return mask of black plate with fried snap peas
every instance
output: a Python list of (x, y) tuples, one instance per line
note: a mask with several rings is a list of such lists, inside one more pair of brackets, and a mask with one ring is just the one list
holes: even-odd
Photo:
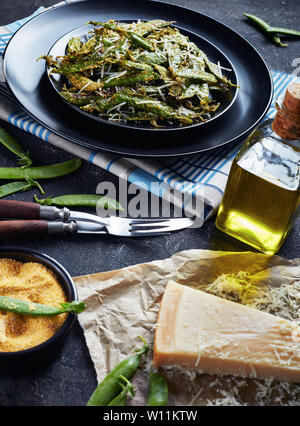
[[(210, 151), (231, 144), (235, 144), (248, 135), (265, 115), (271, 103), (273, 90), (271, 74), (263, 58), (251, 44), (236, 32), (221, 22), (199, 12), (159, 1), (151, 2), (147, 0), (132, 0), (124, 5), (124, 0), (84, 0), (67, 3), (50, 9), (36, 16), (21, 27), (10, 40), (5, 51), (3, 68), (9, 89), (23, 109), (36, 121), (57, 135), (83, 147), (119, 156), (142, 158), (155, 158), (189, 156)], [(145, 21), (156, 19), (175, 21), (177, 26), (185, 35), (194, 34), (191, 38), (214, 64), (219, 60), (222, 66), (227, 68), (225, 63), (208, 50), (208, 46), (215, 46), (228, 58), (238, 77), (239, 89), (235, 100), (226, 111), (203, 124), (178, 127), (180, 131), (165, 128), (158, 129), (146, 123), (147, 129), (143, 132), (132, 123), (132, 127), (111, 125), (91, 118), (91, 115), (80, 113), (62, 98), (50, 84), (43, 60), (35, 60), (48, 52), (55, 43), (67, 34), (90, 20), (105, 22), (113, 18), (121, 22), (131, 22), (139, 19)], [(233, 76), (229, 73), (225, 75), (234, 82)], [(61, 54), (65, 54), (66, 40)]]
[(202, 125), (220, 116), (233, 104), (238, 92), (238, 79), (233, 66), (225, 55), (215, 46), (206, 40), (182, 28), (177, 27), (175, 23), (162, 20), (136, 21), (111, 21), (102, 23), (96, 22), (88, 23), (67, 33), (53, 45), (48, 54), (41, 58), (46, 60), (47, 73), (53, 87), (68, 104), (79, 112), (95, 120), (115, 125), (144, 130), (175, 130)]

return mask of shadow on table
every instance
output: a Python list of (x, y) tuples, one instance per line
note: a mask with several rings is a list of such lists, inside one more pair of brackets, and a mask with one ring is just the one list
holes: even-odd
[(37, 374), (41, 373), (47, 369), (59, 358), (63, 348), (65, 344), (65, 339), (56, 344), (55, 346), (47, 347), (49, 346), (44, 347), (40, 350), (31, 353), (27, 351), (23, 351), (7, 353), (0, 353), (0, 375), (3, 376), (17, 377), (29, 374)]

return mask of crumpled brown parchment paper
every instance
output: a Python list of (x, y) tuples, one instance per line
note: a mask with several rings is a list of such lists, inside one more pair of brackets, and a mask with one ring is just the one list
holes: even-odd
[[(155, 327), (159, 306), (167, 282), (171, 279), (179, 283), (193, 287), (213, 282), (220, 274), (247, 271), (257, 285), (275, 287), (284, 283), (292, 285), (300, 280), (300, 259), (287, 260), (280, 257), (250, 252), (228, 252), (193, 249), (177, 253), (170, 258), (132, 266), (117, 270), (78, 277), (74, 278), (78, 291), (80, 300), (87, 303), (87, 310), (79, 315), (79, 321), (83, 329), (86, 341), (96, 372), (99, 383), (113, 367), (122, 360), (133, 354), (134, 349), (141, 346), (138, 336), (143, 336), (152, 348)], [(300, 405), (300, 385), (236, 378), (230, 376), (224, 377), (189, 372), (172, 367), (159, 371), (167, 377), (169, 388), (169, 405)], [(148, 374), (151, 369), (152, 349), (133, 380), (137, 393), (129, 405), (144, 405), (148, 386)]]

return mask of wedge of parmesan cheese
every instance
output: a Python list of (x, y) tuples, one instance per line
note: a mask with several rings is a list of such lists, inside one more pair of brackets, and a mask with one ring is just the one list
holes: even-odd
[(255, 309), (170, 281), (167, 286), (160, 307), (154, 341), (154, 355), (153, 362), (154, 366), (173, 365), (195, 369), (214, 374), (256, 378), (273, 378), (277, 380), (300, 382), (300, 327), (295, 323)]

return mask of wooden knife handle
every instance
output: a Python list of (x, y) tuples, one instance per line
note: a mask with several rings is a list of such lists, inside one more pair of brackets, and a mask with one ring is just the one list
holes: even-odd
[(0, 240), (5, 239), (28, 238), (44, 236), (48, 234), (48, 222), (43, 220), (15, 220), (13, 221), (0, 221)]
[(33, 219), (40, 219), (40, 205), (35, 203), (19, 201), (9, 200), (0, 200), (0, 218)]

